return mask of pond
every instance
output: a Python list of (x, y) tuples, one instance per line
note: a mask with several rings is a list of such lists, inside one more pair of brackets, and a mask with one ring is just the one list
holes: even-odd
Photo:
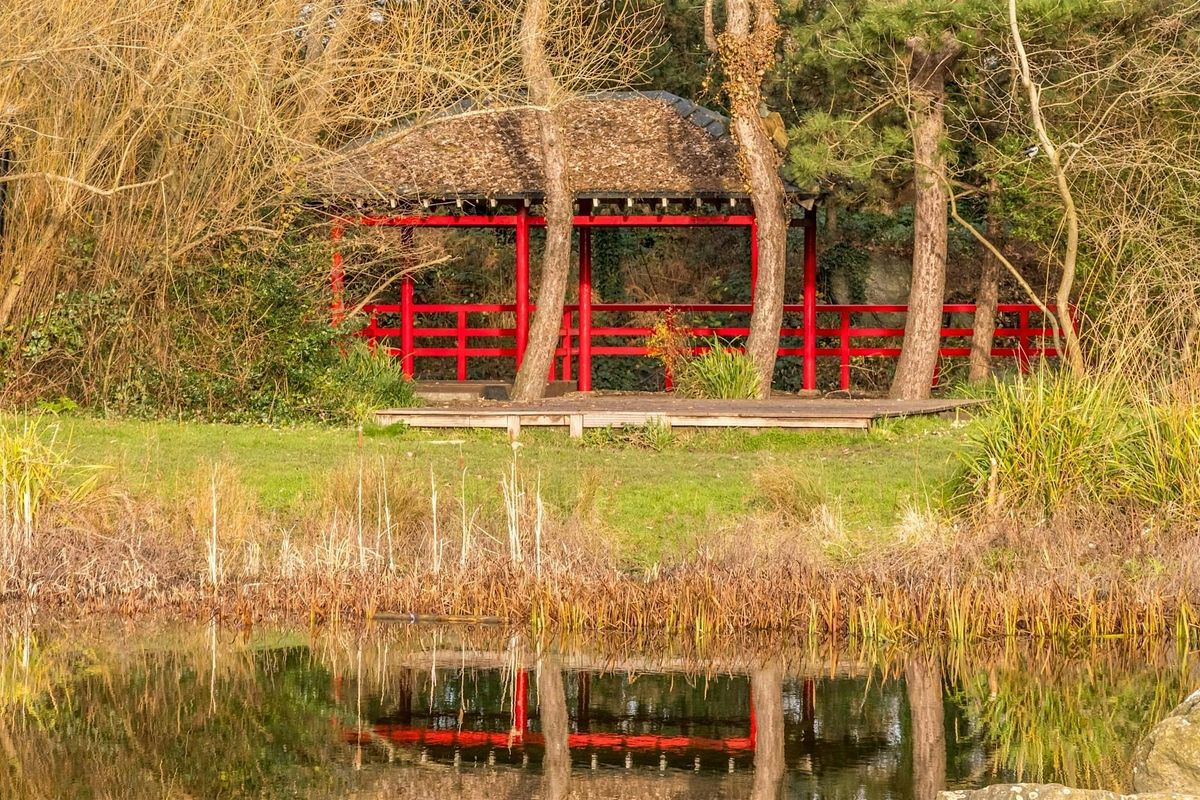
[(1121, 642), (1068, 649), (1009, 643), (958, 652), (740, 638), (697, 643), (613, 638), (539, 640), (503, 629), (378, 624), (358, 631), (233, 630), (211, 625), (92, 623), (8, 627), (0, 656), (0, 747), (7, 763), (0, 776), (2, 798), (511, 798), (530, 797), (827, 798), (831, 800), (932, 800), (933, 791), (1021, 779), (1114, 789), (1128, 788), (1129, 756), (1140, 735), (1193, 689), (1199, 676), (1193, 658), (1170, 647)]

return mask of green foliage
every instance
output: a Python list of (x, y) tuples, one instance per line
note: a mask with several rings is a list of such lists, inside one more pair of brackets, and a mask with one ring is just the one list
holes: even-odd
[(717, 399), (753, 399), (758, 395), (760, 383), (752, 361), (742, 352), (728, 348), (714, 336), (707, 351), (689, 360), (677, 378), (677, 390), (680, 394), (691, 397)]
[(359, 421), (369, 419), (373, 411), (384, 408), (412, 407), (417, 401), (414, 392), (414, 382), (405, 376), (398, 360), (390, 356), (381, 348), (373, 350), (362, 340), (352, 343), (342, 358), (337, 361), (315, 381), (313, 398), (316, 409), (342, 409)]
[(831, 181), (843, 184), (867, 184), (877, 175), (902, 163), (911, 148), (907, 128), (890, 121), (877, 127), (866, 126), (847, 116), (836, 116), (824, 111), (814, 111), (802, 117), (798, 125), (789, 131), (790, 146), (787, 161), (788, 173), (793, 182), (802, 187), (817, 189)]
[(280, 423), (304, 420), (350, 421), (361, 417), (367, 405), (411, 405), (411, 388), (386, 357), (366, 357), (361, 347), (346, 343), (356, 320), (336, 329), (328, 322), (327, 244), (297, 237), (262, 251), (231, 242), (215, 259), (181, 265), (165, 297), (148, 299), (137, 280), (63, 294), (31, 323), (19, 352), (12, 353), (8, 389), (27, 400), (74, 403), (101, 413), (227, 421)]
[(1138, 508), (1167, 515), (1195, 513), (1200, 506), (1200, 464), (1194, 455), (1200, 451), (1200, 407), (1191, 402), (1167, 401), (1156, 403), (1142, 397), (1133, 397), (1118, 384), (1092, 379), (1077, 379), (1043, 370), (1009, 384), (997, 383), (993, 397), (964, 454), (963, 491), (980, 502), (1009, 504), (1050, 513), (1071, 504)]

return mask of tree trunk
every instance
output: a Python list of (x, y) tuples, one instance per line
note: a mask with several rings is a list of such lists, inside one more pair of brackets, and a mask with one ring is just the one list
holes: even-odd
[(733, 134), (739, 146), (741, 165), (757, 220), (758, 270), (746, 352), (754, 364), (760, 382), (759, 397), (769, 397), (783, 316), (787, 229), (783, 183), (779, 174), (780, 156), (760, 115), (762, 75), (774, 64), (775, 46), (780, 34), (777, 22), (778, 8), (776, 0), (726, 0), (726, 30), (718, 39), (718, 49), (726, 75), (726, 92), (730, 101)]
[(779, 797), (785, 766), (785, 740), (782, 677), (782, 669), (775, 663), (754, 671), (751, 675), (751, 695), (755, 714), (754, 777), (751, 792), (751, 800), (775, 800)]
[(569, 722), (562, 673), (556, 664), (542, 660), (537, 667), (537, 687), (540, 723), (544, 739), (544, 751), (543, 774), (544, 788), (543, 797), (547, 800), (562, 800), (568, 796), (571, 764), (568, 740)]
[[(995, 322), (999, 293), (999, 280), (1003, 266), (995, 254), (985, 248), (982, 257), (980, 279), (976, 295), (976, 311), (974, 316), (968, 379), (971, 384), (981, 384), (990, 379), (992, 372), (991, 353), (994, 340)], [(986, 221), (986, 237), (999, 246), (1002, 230), (997, 205), (997, 188), (993, 180), (989, 197)]]
[(944, 788), (946, 777), (946, 747), (943, 702), (942, 669), (936, 658), (928, 655), (918, 655), (908, 659), (905, 666), (905, 677), (911, 724), (913, 793), (914, 800), (935, 800), (937, 793)]
[(928, 397), (938, 356), (944, 299), (948, 220), (945, 160), (941, 150), (944, 126), (945, 79), (961, 52), (963, 46), (950, 36), (932, 51), (924, 41), (914, 38), (907, 42), (911, 57), (909, 84), (912, 106), (910, 112), (914, 158), (915, 201), (912, 276), (903, 343), (890, 393), (892, 399), (922, 399)]
[(530, 101), (539, 109), (541, 149), (545, 178), (546, 242), (534, 316), (530, 329), (525, 355), (516, 375), (512, 396), (516, 401), (531, 401), (544, 397), (548, 375), (560, 332), (570, 268), (574, 202), (570, 187), (562, 126), (555, 108), (559, 101), (559, 92), (546, 56), (544, 38), (545, 22), (548, 11), (547, 0), (528, 0), (522, 22), (521, 45)]

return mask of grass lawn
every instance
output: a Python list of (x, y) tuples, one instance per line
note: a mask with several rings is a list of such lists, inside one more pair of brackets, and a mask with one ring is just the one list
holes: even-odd
[[(934, 418), (885, 423), (870, 432), (714, 431), (676, 432), (661, 451), (631, 445), (602, 432), (579, 441), (569, 439), (564, 431), (525, 431), (515, 457), (526, 477), (540, 476), (547, 502), (561, 509), (590, 508), (602, 524), (613, 531), (634, 559), (648, 562), (670, 551), (698, 530), (730, 522), (751, 511), (756, 501), (755, 474), (786, 468), (815, 480), (833, 497), (848, 528), (866, 535), (889, 528), (909, 504), (939, 503), (969, 428)], [(356, 430), (317, 427), (275, 428), (153, 421), (109, 420), (64, 416), (56, 421), (76, 463), (109, 467), (115, 480), (134, 494), (172, 500), (192, 493), (214, 461), (230, 466), (265, 508), (282, 510), (318, 496), (330, 471), (353, 469), (360, 455), (373, 459), (388, 457), (412, 464), (421, 481), (431, 468), (448, 497), (458, 492), (465, 469), (471, 502), (499, 503), (499, 481), (515, 454), (502, 431), (422, 431), (399, 428)]]

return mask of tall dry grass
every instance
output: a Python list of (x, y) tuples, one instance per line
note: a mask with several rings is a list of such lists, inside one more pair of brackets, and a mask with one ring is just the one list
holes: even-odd
[(169, 610), (248, 623), (275, 615), (324, 621), (390, 615), (502, 620), (540, 630), (664, 632), (704, 641), (736, 631), (767, 630), (886, 643), (923, 639), (970, 641), (997, 636), (1094, 639), (1109, 636), (1176, 636), (1186, 643), (1200, 632), (1197, 536), (1146, 529), (1143, 518), (1116, 510), (1106, 518), (1053, 516), (1031, 525), (1004, 515), (954, 522), (917, 509), (895, 529), (861, 536), (840, 520), (838, 508), (800, 471), (793, 486), (781, 486), (778, 474), (762, 484), (759, 511), (736, 526), (699, 535), (680, 554), (647, 568), (633, 568), (622, 558), (618, 539), (598, 525), (585, 502), (567, 508), (542, 495), (538, 474), (521, 464), (518, 452), (512, 465), (496, 475), (431, 476), (405, 459), (353, 459), (334, 470), (321, 493), (286, 513), (264, 511), (233, 470), (221, 465), (198, 466), (191, 497), (171, 506), (134, 502), (112, 487), (94, 492), (88, 503), (46, 500), (29, 549), (23, 550), (20, 589), (8, 598), (71, 612), (115, 608), (129, 613)]
[[(311, 194), (310, 183), (348, 142), (403, 124), (414, 124), (466, 99), (504, 104), (523, 103), (519, 52), (513, 34), (521, 8), (501, 0), (481, 0), (466, 8), (453, 0), (377, 4), (370, 0), (255, 0), (100, 0), (96, 2), (14, 0), (0, 6), (0, 159), (4, 222), (0, 234), (0, 325), (20, 336), (30, 318), (53, 307), (62, 291), (116, 291), (126, 310), (125, 318), (103, 321), (128, 331), (126, 346), (115, 353), (93, 353), (63, 369), (84, 370), (99, 383), (120, 374), (129, 353), (149, 351), (165, 362), (172, 358), (167, 306), (184, 301), (171, 292), (178, 273), (190, 264), (220, 265), (227, 249), (269, 249), (302, 224), (299, 214)], [(621, 3), (601, 7), (578, 0), (554, 0), (546, 33), (563, 87), (576, 92), (620, 86), (637, 74), (651, 46), (657, 17)], [(221, 320), (196, 319), (195, 337), (220, 337)], [(253, 342), (229, 341), (227, 351), (250, 347)], [(390, 236), (391, 251), (402, 245)]]

